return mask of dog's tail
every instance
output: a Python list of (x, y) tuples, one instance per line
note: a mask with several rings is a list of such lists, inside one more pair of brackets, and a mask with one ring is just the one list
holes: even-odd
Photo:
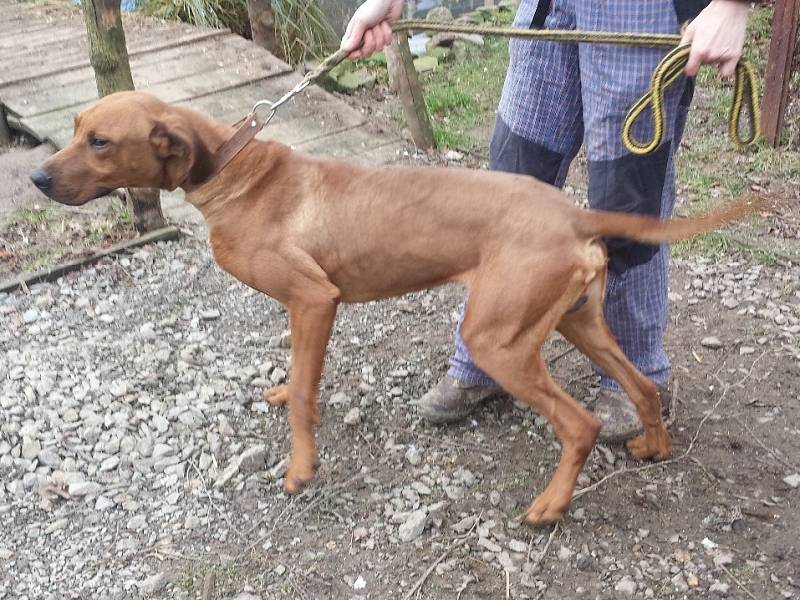
[(583, 211), (577, 225), (579, 234), (588, 238), (605, 236), (626, 238), (646, 243), (654, 244), (685, 239), (713, 229), (723, 224), (737, 220), (757, 209), (760, 203), (758, 198), (753, 197), (736, 201), (710, 211), (703, 215), (696, 217), (673, 219), (661, 219), (654, 217), (634, 214), (591, 210)]

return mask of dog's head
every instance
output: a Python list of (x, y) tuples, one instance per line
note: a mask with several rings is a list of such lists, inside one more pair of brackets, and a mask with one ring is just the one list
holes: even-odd
[(173, 107), (152, 96), (138, 92), (123, 92), (107, 96), (76, 116), (73, 138), (69, 144), (50, 158), (30, 175), (33, 183), (50, 198), (63, 204), (80, 205), (122, 187), (146, 187), (172, 190), (182, 185), (201, 182), (214, 170), (213, 156), (197, 134), (190, 111)]

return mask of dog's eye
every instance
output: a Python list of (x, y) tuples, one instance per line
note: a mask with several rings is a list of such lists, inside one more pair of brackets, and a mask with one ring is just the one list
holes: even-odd
[(108, 140), (93, 136), (89, 141), (90, 146), (94, 149), (99, 150), (107, 148), (111, 144)]

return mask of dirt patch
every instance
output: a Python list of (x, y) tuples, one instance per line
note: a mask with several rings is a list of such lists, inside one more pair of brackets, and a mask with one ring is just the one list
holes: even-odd
[(47, 145), (33, 147), (13, 146), (0, 149), (0, 282), (20, 273), (32, 271), (90, 254), (119, 242), (136, 236), (127, 209), (121, 201), (114, 199), (105, 199), (83, 207), (69, 207), (52, 202), (39, 192), (30, 181), (29, 174), (53, 152)]

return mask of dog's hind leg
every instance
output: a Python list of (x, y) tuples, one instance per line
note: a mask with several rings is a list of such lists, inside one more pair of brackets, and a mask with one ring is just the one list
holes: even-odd
[(605, 276), (598, 276), (587, 289), (587, 301), (581, 307), (564, 315), (557, 328), (568, 340), (621, 385), (636, 408), (644, 429), (644, 434), (628, 441), (627, 446), (632, 455), (640, 459), (650, 459), (663, 460), (671, 454), (671, 443), (670, 436), (661, 417), (661, 405), (656, 385), (635, 368), (620, 348), (609, 329), (603, 314), (603, 295), (605, 287)]
[[(510, 394), (526, 403), (549, 420), (562, 445), (560, 462), (549, 484), (530, 506), (525, 514), (525, 520), (532, 525), (541, 525), (557, 521), (569, 505), (577, 478), (595, 442), (600, 429), (600, 422), (564, 391), (552, 380), (540, 355), (541, 346), (564, 312), (576, 301), (583, 288), (582, 280), (574, 271), (563, 270), (533, 278), (527, 273), (528, 286), (518, 272), (509, 277), (493, 272), (491, 281), (512, 282), (513, 289), (498, 285), (472, 285), (462, 333), (476, 363)], [(540, 294), (535, 288), (540, 286)]]

